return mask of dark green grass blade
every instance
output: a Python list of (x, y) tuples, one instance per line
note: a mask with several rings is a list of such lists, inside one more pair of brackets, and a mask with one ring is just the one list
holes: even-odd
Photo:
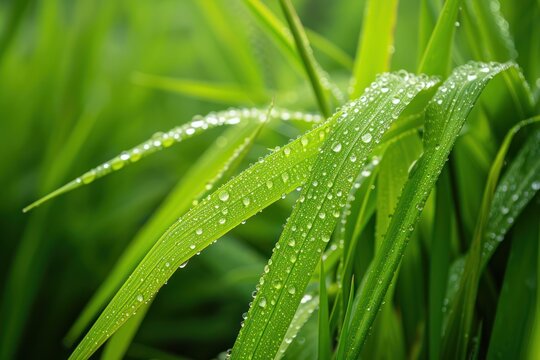
[(427, 109), (424, 139), (424, 153), (410, 172), (410, 176), (400, 198), (380, 252), (377, 253), (365, 280), (363, 290), (356, 296), (353, 316), (351, 322), (352, 335), (346, 340), (347, 359), (356, 359), (379, 309), (393, 277), (397, 270), (406, 246), (430, 192), (436, 181), (468, 115), (486, 84), (497, 74), (511, 67), (510, 65), (472, 63), (456, 69), (450, 77), (439, 89)]
[(254, 358), (274, 356), (277, 351), (321, 254), (329, 240), (340, 215), (345, 199), (368, 156), (391, 124), (420, 91), (429, 89), (435, 84), (435, 80), (424, 77), (416, 77), (406, 73), (384, 74), (373, 83), (359, 99), (342, 108), (334, 117), (339, 120), (321, 150), (298, 201), (288, 221), (262, 278), (262, 284), (250, 309), (248, 318), (237, 339), (232, 352), (232, 359)]
[(288, 23), (295, 42), (298, 53), (300, 57), (314, 93), (320, 110), (324, 117), (328, 118), (331, 114), (331, 108), (327, 93), (323, 85), (323, 81), (320, 75), (320, 71), (312, 52), (307, 36), (298, 16), (291, 3), (290, 0), (280, 0), (280, 4)]
[(512, 243), (503, 283), (497, 307), (497, 311), (489, 344), (487, 359), (495, 359), (526, 358), (534, 317), (530, 316), (535, 312), (536, 300), (536, 292), (532, 284), (537, 284), (538, 253), (539, 223), (540, 214), (538, 205), (527, 208), (530, 209), (518, 223), (512, 238)]
[(498, 186), (497, 184), (508, 149), (515, 134), (524, 126), (531, 123), (531, 119), (520, 123), (511, 129), (500, 149), (490, 171), (483, 198), (481, 211), (478, 218), (472, 245), (467, 257), (455, 299), (452, 303), (448, 317), (442, 344), (442, 352), (448, 356), (465, 356), (468, 346), (468, 340), (471, 330), (479, 280), (482, 268), (519, 214), (540, 188), (540, 131), (534, 132), (511, 165)]
[(394, 42), (394, 33), (397, 14), (398, 0), (381, 1), (375, 0), (368, 0), (365, 5), (364, 16), (361, 35), (358, 41), (356, 58), (354, 66), (350, 97), (353, 99), (359, 97), (364, 90), (375, 78), (376, 74), (382, 73), (389, 70), (392, 53), (391, 49)]

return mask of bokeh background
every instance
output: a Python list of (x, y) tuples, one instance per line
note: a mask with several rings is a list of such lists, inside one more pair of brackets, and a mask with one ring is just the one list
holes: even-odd
[[(121, 253), (171, 189), (222, 130), (217, 129), (162, 152), (23, 215), (21, 209), (29, 203), (98, 164), (151, 137), (153, 133), (190, 121), (193, 116), (234, 106), (267, 106), (273, 96), (278, 106), (306, 110), (315, 110), (307, 83), (259, 28), (255, 20), (240, 0), (82, 0), (76, 1), (54, 0), (4, 0), (0, 2), (0, 286), (2, 306), (0, 312), (0, 352), (2, 359), (55, 359), (68, 357), (71, 349), (62, 340), (85, 304), (113, 267)], [(293, 203), (294, 196), (284, 199), (238, 228), (176, 273), (158, 296), (128, 352), (128, 358), (213, 358), (232, 346), (255, 285)], [(353, 57), (362, 23), (363, 1), (294, 0), (305, 26), (325, 36)], [(137, 81), (137, 73), (233, 85), (247, 91), (266, 89), (261, 99), (237, 105), (214, 101), (184, 93), (148, 87)], [(396, 49), (391, 68), (415, 71), (417, 61), (418, 0), (407, 0), (400, 3), (396, 34)], [(265, 129), (239, 169), (244, 168), (272, 147), (297, 135), (296, 129), (285, 124)], [(316, 51), (319, 62), (345, 87), (348, 73), (344, 66)], [(281, 16), (276, 1), (266, 3)]]

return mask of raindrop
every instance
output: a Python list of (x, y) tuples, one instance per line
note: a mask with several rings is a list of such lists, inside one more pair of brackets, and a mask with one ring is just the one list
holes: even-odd
[(369, 133), (363, 134), (361, 138), (364, 143), (368, 143), (371, 142), (372, 138), (372, 135)]
[(342, 147), (341, 143), (334, 143), (332, 146), (332, 150), (337, 153), (339, 153), (341, 151)]
[(219, 199), (224, 202), (226, 202), (229, 198), (229, 193), (226, 191), (221, 191), (219, 194)]

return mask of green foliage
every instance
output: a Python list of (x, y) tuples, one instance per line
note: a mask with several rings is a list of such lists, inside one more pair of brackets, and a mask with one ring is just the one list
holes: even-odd
[(124, 358), (339, 359), (380, 358), (403, 359), (536, 358), (540, 336), (539, 253), (540, 128), (539, 1), (530, 0), (446, 0), (336, 1), (331, 4), (314, 0), (238, 0), (163, 2), (48, 1), (35, 3), (23, 0), (0, 5), (0, 126), (4, 199), (0, 205), (2, 220), (0, 335), (0, 359), (22, 358), (119, 359)]

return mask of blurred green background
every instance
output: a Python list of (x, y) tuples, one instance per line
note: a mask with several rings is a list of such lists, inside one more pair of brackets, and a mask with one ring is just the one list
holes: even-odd
[[(169, 149), (96, 183), (59, 198), (25, 215), (21, 210), (32, 201), (104, 161), (149, 138), (154, 132), (168, 129), (191, 120), (193, 116), (230, 107), (226, 104), (178, 93), (141, 86), (133, 80), (136, 72), (238, 86), (248, 92), (265, 90), (263, 100), (231, 105), (246, 106), (267, 106), (269, 98), (276, 97), (276, 106), (315, 111), (308, 85), (300, 73), (278, 51), (240, 0), (174, 0), (136, 1), (116, 0), (44, 1), (0, 1), (0, 186), (2, 197), (0, 203), (1, 244), (0, 251), (0, 282), (2, 298), (0, 337), (2, 358), (47, 359), (65, 358), (71, 352), (62, 340), (95, 289), (101, 284), (129, 242), (175, 184), (222, 130), (218, 129)], [(130, 358), (166, 357), (162, 352), (189, 358), (211, 358), (231, 347), (259, 276), (294, 201), (290, 196), (235, 230), (179, 271), (159, 294), (128, 352)], [(361, 26), (364, 1), (295, 0), (295, 5), (305, 25), (334, 42), (350, 56), (354, 56)], [(414, 71), (417, 63), (418, 0), (401, 1), (397, 19), (396, 42), (392, 68)], [(245, 167), (271, 148), (299, 134), (288, 124), (266, 128), (239, 170)], [(345, 86), (350, 71), (323, 54), (315, 52), (323, 67)], [(281, 16), (277, 3), (266, 2)]]

